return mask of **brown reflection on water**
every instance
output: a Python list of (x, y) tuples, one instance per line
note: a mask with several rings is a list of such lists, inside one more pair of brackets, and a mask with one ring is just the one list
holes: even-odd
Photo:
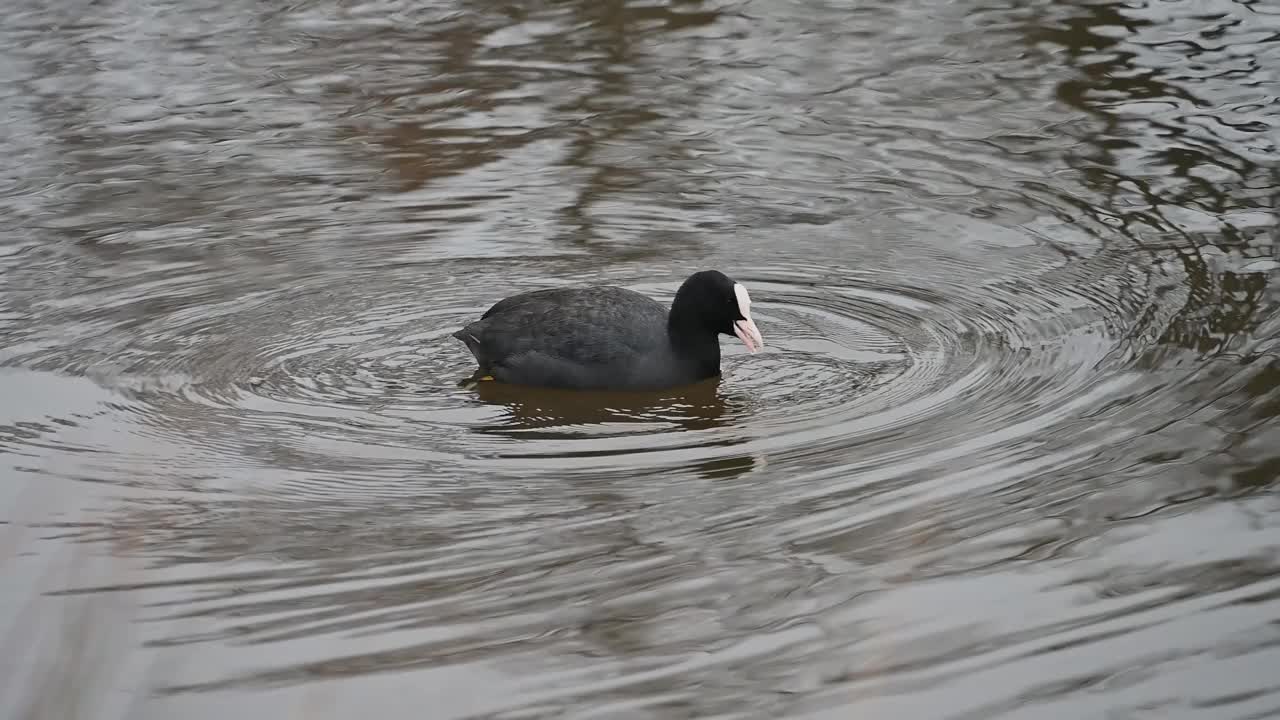
[[(1280, 479), (1275, 456), (1221, 465), (1241, 445), (1256, 448), (1279, 441), (1274, 403), (1258, 401), (1280, 393), (1275, 370), (1274, 320), (1280, 308), (1274, 277), (1280, 262), (1280, 234), (1276, 220), (1277, 174), (1268, 157), (1276, 152), (1275, 127), (1256, 112), (1269, 104), (1261, 56), (1235, 51), (1225, 37), (1256, 9), (1244, 4), (1209, 3), (1198, 13), (1187, 12), (1191, 4), (1175, 4), (1175, 21), (1162, 23), (1159, 16), (1121, 3), (1092, 3), (1076, 9), (1072, 16), (1033, 30), (1028, 39), (1064, 48), (1078, 77), (1058, 83), (1057, 95), (1063, 102), (1095, 118), (1094, 126), (1067, 158), (1093, 193), (1086, 208), (1111, 220), (1113, 229), (1147, 253), (1158, 272), (1178, 275), (1185, 294), (1170, 317), (1149, 316), (1133, 330), (1158, 321), (1156, 343), (1188, 350), (1213, 362), (1194, 369), (1194, 374), (1212, 373), (1220, 378), (1211, 403), (1221, 414), (1212, 422), (1228, 435), (1218, 454), (1203, 459), (1215, 469), (1208, 475), (1251, 479), (1244, 486), (1267, 486)], [(1144, 364), (1168, 363), (1164, 351), (1153, 347)], [(1205, 493), (1232, 492), (1214, 482)]]
[[(716, 378), (692, 386), (657, 393), (560, 391), (514, 386), (493, 382), (480, 382), (475, 388), (479, 399), (486, 403), (502, 406), (506, 412), (501, 424), (477, 429), (481, 432), (516, 433), (543, 428), (590, 426), (616, 422), (672, 424), (683, 430), (701, 430), (725, 425), (722, 419), (729, 406), (720, 394), (720, 379)], [(545, 437), (560, 437), (561, 433), (547, 433)]]

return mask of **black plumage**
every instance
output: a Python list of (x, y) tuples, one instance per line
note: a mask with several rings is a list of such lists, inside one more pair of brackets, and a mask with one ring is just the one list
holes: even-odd
[(709, 270), (692, 274), (678, 290), (670, 310), (640, 293), (612, 286), (547, 289), (518, 294), (499, 301), (474, 322), (453, 334), (468, 346), (479, 366), (474, 377), (515, 384), (557, 388), (607, 390), (659, 389), (697, 382), (720, 374), (719, 334), (737, 335), (754, 352), (763, 342), (750, 316), (750, 299), (743, 287), (719, 271)]

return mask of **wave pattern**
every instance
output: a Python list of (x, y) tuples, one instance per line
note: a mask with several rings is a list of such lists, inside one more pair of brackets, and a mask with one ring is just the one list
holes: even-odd
[[(1, 31), (0, 207), (14, 222), (0, 241), (0, 546), (18, 548), (3, 570), (27, 591), (0, 595), (0, 637), (53, 662), (67, 694), (25, 665), (0, 674), (0, 712), (144, 718), (268, 711), (450, 718), (891, 717), (1074, 717), (1200, 714), (1259, 719), (1280, 710), (1276, 634), (1280, 381), (1274, 98), (1266, 77), (1280, 60), (1280, 18), (1255, 2), (1068, 3), (554, 2), (533, 7), (437, 2), (99, 3), (93, 13), (27, 0)], [(665, 300), (693, 267), (720, 267), (750, 286), (768, 349), (752, 356), (727, 343), (723, 378), (659, 394), (597, 395), (458, 385), (472, 363), (450, 333), (510, 292), (571, 283), (614, 282)]]

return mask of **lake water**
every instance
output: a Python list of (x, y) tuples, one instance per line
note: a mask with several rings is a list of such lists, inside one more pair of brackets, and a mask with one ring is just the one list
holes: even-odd
[[(1016, 1), (832, 0), (461, 2), (457, 0), (12, 0), (0, 32), (0, 718), (20, 719), (319, 718), (584, 718), (1260, 719), (1280, 716), (1280, 177), (1280, 6), (1259, 0)], [(691, 270), (715, 267), (748, 285), (767, 350), (750, 356), (730, 337), (720, 380), (670, 392), (622, 397), (457, 385), (474, 367), (452, 331), (518, 290), (591, 282), (624, 285), (666, 301)]]

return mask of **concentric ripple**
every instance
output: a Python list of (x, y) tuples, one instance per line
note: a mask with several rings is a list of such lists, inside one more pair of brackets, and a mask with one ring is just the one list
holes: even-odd
[[(1036, 293), (1008, 278), (966, 285), (961, 266), (943, 266), (950, 275), (928, 288), (890, 269), (878, 277), (824, 281), (817, 267), (777, 265), (768, 269), (733, 268), (736, 277), (751, 286), (767, 351), (750, 356), (728, 338), (721, 380), (657, 394), (570, 393), (488, 385), (469, 391), (458, 384), (472, 370), (472, 358), (450, 334), (504, 295), (549, 284), (546, 277), (515, 275), (506, 266), (463, 282), (414, 270), (330, 279), (322, 274), (284, 289), (262, 290), (198, 315), (177, 311), (135, 328), (141, 338), (184, 335), (186, 347), (136, 344), (134, 366), (150, 370), (115, 376), (145, 432), (234, 463), (278, 462), (280, 457), (299, 457), (296, 468), (319, 474), (426, 467), (526, 476), (531, 472), (590, 473), (621, 471), (649, 473), (748, 456), (802, 459), (911, 436), (887, 456), (849, 456), (859, 463), (881, 463), (956, 445), (972, 451), (971, 437), (1006, 443), (1041, 426), (1035, 418), (1081, 394), (1114, 346), (1105, 325), (1112, 308), (1092, 304), (1077, 293), (1042, 286)], [(685, 270), (672, 267), (660, 283), (621, 270), (605, 279), (668, 301)], [(560, 276), (554, 283), (600, 282), (598, 275)], [(56, 366), (56, 359), (46, 354), (18, 360)], [(245, 448), (245, 437), (272, 447), (269, 461), (264, 447)]]
[[(863, 578), (829, 574), (830, 552), (851, 536), (869, 558), (902, 545), (908, 509), (1038, 472), (1092, 453), (1100, 446), (1078, 432), (1065, 449), (1053, 449), (1045, 433), (1102, 407), (1129, 383), (1131, 356), (1117, 357), (1114, 294), (1101, 291), (1129, 273), (1125, 258), (1100, 259), (1090, 286), (1055, 283), (1065, 266), (1050, 253), (1035, 249), (997, 272), (969, 267), (963, 255), (936, 254), (930, 273), (904, 272), (887, 258), (876, 275), (798, 263), (733, 269), (751, 289), (767, 350), (750, 356), (728, 339), (722, 379), (662, 393), (569, 393), (485, 384), (471, 391), (457, 384), (472, 368), (468, 352), (450, 334), (504, 294), (549, 284), (548, 275), (493, 266), (462, 284), (407, 268), (339, 282), (322, 275), (292, 286), (249, 293), (197, 318), (174, 312), (138, 326), (138, 337), (182, 335), (197, 342), (144, 356), (140, 342), (134, 364), (157, 372), (118, 374), (108, 383), (126, 399), (111, 411), (154, 447), (177, 447), (167, 470), (180, 476), (241, 471), (243, 485), (227, 499), (169, 510), (162, 523), (142, 504), (116, 522), (123, 527), (150, 527), (134, 541), (144, 548), (198, 547), (203, 558), (242, 562), (247, 557), (277, 564), (272, 573), (214, 575), (167, 600), (154, 619), (177, 624), (165, 641), (179, 648), (235, 638), (273, 647), (304, 646), (318, 637), (349, 636), (363, 668), (390, 669), (406, 657), (433, 667), (464, 646), (481, 658), (546, 648), (567, 627), (587, 653), (609, 652), (616, 613), (674, 613), (693, 641), (821, 610), (851, 638), (860, 634), (841, 617), (840, 599), (888, 585), (897, 564)], [(563, 669), (486, 704), (492, 710), (554, 700), (564, 692), (630, 687), (648, 676), (634, 670), (612, 681), (599, 669), (570, 662)], [(282, 685), (324, 670), (324, 661), (304, 657), (296, 663), (166, 683), (166, 692), (185, 694), (250, 684)], [(622, 266), (607, 276), (561, 273), (554, 283), (612, 282), (669, 300), (686, 267)], [(767, 657), (818, 653), (821, 635), (801, 627), (755, 637), (727, 655), (767, 664)], [(827, 599), (790, 598), (788, 587), (823, 582), (841, 587)], [(943, 549), (918, 552), (927, 569), (956, 563)], [(663, 678), (683, 666), (657, 663), (652, 671)], [(763, 596), (740, 592), (759, 575)], [(56, 354), (22, 360), (58, 365)], [(716, 652), (707, 667), (732, 660)]]

